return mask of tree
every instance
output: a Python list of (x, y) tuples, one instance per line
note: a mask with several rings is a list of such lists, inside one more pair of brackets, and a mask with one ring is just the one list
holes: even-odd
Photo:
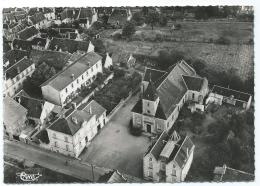
[(135, 21), (135, 22), (137, 26), (141, 26), (144, 22), (145, 20), (143, 16), (142, 12), (137, 12), (133, 14), (132, 20)]
[(157, 12), (149, 12), (146, 18), (146, 23), (149, 24), (152, 28), (153, 31), (153, 27), (159, 22), (159, 13)]
[(159, 22), (160, 26), (166, 26), (168, 21), (167, 17), (163, 15), (161, 17), (160, 15)]
[(102, 40), (100, 39), (95, 39), (97, 40), (93, 40), (93, 44), (95, 47), (95, 52), (100, 53), (98, 54), (105, 55), (106, 53), (106, 47), (104, 45)]
[(123, 27), (122, 31), (122, 35), (128, 37), (130, 37), (135, 33), (136, 29), (135, 31), (135, 26), (133, 22), (131, 21), (127, 21)]

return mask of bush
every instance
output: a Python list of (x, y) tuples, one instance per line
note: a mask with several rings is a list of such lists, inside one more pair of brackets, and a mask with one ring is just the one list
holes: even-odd
[(142, 128), (140, 127), (135, 127), (133, 126), (133, 122), (131, 118), (129, 125), (130, 129), (130, 133), (135, 136), (140, 136), (142, 133)]

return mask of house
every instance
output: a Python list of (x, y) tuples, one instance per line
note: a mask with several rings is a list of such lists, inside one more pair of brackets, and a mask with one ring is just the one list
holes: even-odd
[(14, 49), (15, 50), (10, 50), (6, 52), (3, 56), (4, 65), (4, 69), (6, 69), (10, 67), (23, 58), (27, 56), (28, 56), (28, 51), (24, 50), (20, 50)]
[(45, 17), (47, 20), (48, 21), (56, 19), (55, 18), (55, 14), (53, 9), (48, 7), (43, 7), (42, 12)]
[(132, 114), (133, 126), (140, 128), (144, 131), (149, 133), (158, 134), (165, 130), (169, 130), (172, 126), (176, 120), (183, 105), (187, 102), (196, 103), (201, 105), (204, 99), (208, 92), (208, 82), (206, 78), (202, 78), (197, 75), (194, 69), (190, 66), (183, 60), (182, 60), (176, 64), (168, 69), (168, 71), (164, 71), (148, 68), (145, 69), (145, 71), (142, 83), (142, 97), (132, 109)]
[(84, 109), (79, 110), (76, 108), (68, 115), (58, 119), (46, 129), (48, 133), (50, 143), (49, 144), (50, 150), (61, 153), (65, 155), (71, 156), (76, 158), (80, 155), (83, 150), (90, 142), (93, 138), (98, 132), (105, 124), (106, 116), (106, 109), (93, 100), (86, 105)]
[(126, 22), (131, 20), (132, 16), (130, 9), (129, 10), (122, 8), (124, 9), (120, 8), (117, 8), (113, 10), (109, 18), (107, 23), (113, 27), (117, 27), (119, 28), (123, 26)]
[(127, 180), (122, 173), (121, 174), (118, 170), (114, 170), (112, 171), (111, 171), (103, 175), (99, 178), (98, 183), (126, 183), (127, 181)]
[(39, 31), (33, 26), (29, 26), (31, 27), (28, 27), (24, 29), (17, 33), (17, 35), (18, 39), (27, 40), (32, 40), (33, 38), (38, 36), (39, 35)]
[(253, 174), (243, 171), (235, 169), (229, 167), (224, 164), (223, 167), (215, 167), (214, 172), (214, 176), (213, 181), (216, 182), (239, 182), (243, 181), (246, 182), (250, 181), (254, 181), (255, 177), (254, 174)]
[(154, 145), (151, 146), (145, 154), (143, 158), (143, 175), (145, 180), (151, 180), (154, 182), (170, 182), (168, 183), (183, 182), (187, 175), (193, 160), (193, 157), (195, 146), (189, 137), (187, 136), (182, 140), (175, 130), (172, 134), (168, 134), (165, 130), (157, 140)]
[(52, 103), (62, 106), (66, 105), (69, 102), (77, 95), (81, 88), (89, 85), (93, 82), (95, 78), (98, 73), (102, 73), (102, 57), (94, 52), (89, 52), (72, 64), (41, 85), (41, 88), (44, 99)]
[(52, 38), (52, 40), (50, 40), (49, 48), (50, 50), (68, 52), (72, 54), (77, 51), (90, 52), (94, 52), (94, 46), (91, 41), (78, 41), (69, 39), (61, 38)]
[(18, 23), (11, 27), (11, 25), (7, 25), (10, 26), (7, 28), (9, 29), (3, 30), (4, 35), (7, 39), (8, 41), (12, 41), (16, 38), (18, 38), (18, 33), (23, 30), (27, 27), (25, 23), (24, 25), (23, 21), (22, 23)]
[(14, 39), (11, 45), (12, 49), (15, 50), (21, 50), (28, 51), (28, 52), (32, 50), (32, 46), (31, 41), (27, 40), (18, 39)]
[(106, 57), (104, 65), (104, 68), (108, 68), (107, 69), (113, 66), (113, 62), (111, 57), (110, 57), (109, 53), (106, 53)]
[(40, 128), (44, 126), (42, 125), (46, 123), (47, 118), (53, 109), (55, 105), (46, 101), (37, 99), (27, 96), (21, 95), (17, 95), (14, 99), (21, 105), (28, 110), (27, 117), (29, 123), (32, 123)]
[(18, 140), (21, 133), (21, 131), (25, 128), (27, 121), (26, 114), (27, 116), (27, 109), (22, 106), (19, 104), (14, 100), (8, 96), (5, 96), (3, 100), (3, 113), (4, 111), (3, 120), (5, 134), (9, 136), (10, 139), (14, 138)]
[(112, 58), (115, 63), (119, 63), (120, 65), (120, 66), (124, 67), (129, 68), (133, 67), (135, 65), (136, 59), (130, 52), (130, 54), (128, 53), (123, 53), (117, 54), (119, 53), (113, 53), (112, 56)]
[(223, 87), (216, 85), (215, 84), (209, 94), (208, 99), (207, 97), (206, 103), (214, 103), (220, 105), (221, 105), (224, 103), (230, 104), (235, 106), (240, 107), (246, 110), (250, 108), (252, 99), (252, 95), (232, 89)]
[(33, 26), (35, 26), (36, 29), (40, 29), (48, 27), (47, 26), (47, 20), (42, 12), (38, 12), (31, 16), (28, 16), (28, 23)]
[(95, 8), (91, 9), (92, 8), (80, 8), (78, 20), (81, 27), (86, 28), (88, 29), (93, 23), (97, 21), (98, 18), (97, 13), (95, 10)]
[(73, 21), (78, 19), (79, 13), (80, 10), (76, 8), (67, 8), (63, 10), (60, 14), (60, 18), (62, 23), (69, 23), (73, 22)]
[(39, 50), (45, 50), (47, 42), (47, 39), (39, 37), (36, 37), (31, 40), (31, 45), (32, 49)]
[(21, 89), (24, 81), (28, 76), (31, 76), (35, 69), (35, 65), (32, 60), (27, 58), (27, 56), (24, 56), (23, 58), (13, 65), (5, 70), (4, 71), (4, 87), (3, 85), (4, 93), (3, 91), (4, 96), (8, 96), (11, 97), (16, 94), (15, 93)]

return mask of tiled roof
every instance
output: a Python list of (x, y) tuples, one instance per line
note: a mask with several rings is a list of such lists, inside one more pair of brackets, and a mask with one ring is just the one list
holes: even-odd
[(42, 12), (44, 13), (42, 14), (52, 13), (53, 11), (53, 9), (52, 8), (44, 7)]
[(187, 76), (183, 75), (183, 79), (184, 79), (186, 86), (187, 84), (187, 89), (190, 90), (196, 91), (200, 91), (203, 85), (204, 79), (200, 77)]
[(20, 60), (24, 57), (28, 55), (28, 52), (24, 50), (19, 50), (13, 49), (15, 50), (11, 50), (5, 53), (3, 57), (5, 59), (9, 61), (10, 65), (11, 66)]
[(86, 54), (85, 52), (74, 52), (69, 59), (69, 61), (74, 62), (78, 60), (80, 58)]
[(142, 114), (142, 99), (140, 99), (135, 105), (132, 109), (131, 111), (137, 113)]
[(27, 113), (27, 109), (22, 106), (16, 102), (16, 101), (11, 98), (7, 96), (3, 99), (3, 110), (4, 114), (3, 119), (4, 124), (9, 125), (17, 125), (19, 120), (20, 120), (24, 117), (25, 117)]
[(110, 16), (108, 20), (108, 24), (116, 24), (117, 22), (118, 21), (120, 25), (123, 25), (127, 20), (127, 10), (125, 9), (115, 9)]
[(215, 85), (214, 86), (212, 90), (212, 92), (217, 94), (222, 95), (226, 97), (229, 97), (234, 96), (234, 99), (241, 100), (245, 102), (248, 102), (251, 96), (250, 94), (242, 92), (232, 89), (219, 86)]
[(10, 13), (16, 10), (14, 9), (16, 8), (3, 8), (3, 11), (1, 12), (6, 13)]
[(71, 53), (73, 53), (77, 51), (78, 50), (82, 51), (86, 51), (87, 52), (89, 44), (89, 42), (85, 41), (77, 41), (69, 39), (59, 38), (53, 38), (50, 43), (49, 49), (54, 50), (58, 50), (67, 51)]
[(26, 19), (27, 15), (25, 14), (18, 14), (20, 15), (15, 15), (16, 20), (18, 21), (24, 19)]
[(19, 73), (20, 75), (19, 71), (21, 72), (25, 70), (27, 68), (33, 64), (32, 60), (24, 58), (22, 59), (12, 66), (6, 70), (6, 77), (7, 79), (11, 78), (12, 79), (18, 75)]
[(20, 98), (20, 104), (25, 108), (29, 111), (28, 112), (27, 116), (29, 117), (36, 118), (40, 119), (42, 113), (42, 109), (44, 104), (44, 101), (42, 100), (40, 100), (24, 96), (19, 96), (19, 98), (17, 97), (18, 102)]
[(29, 38), (30, 38), (38, 34), (40, 32), (33, 26), (26, 28), (18, 33), (19, 37), (19, 39), (26, 40)]
[(189, 137), (186, 136), (181, 145), (174, 158), (174, 160), (175, 160), (177, 164), (178, 162), (179, 167), (183, 167), (187, 161), (188, 157), (191, 153), (191, 152), (195, 147), (195, 146)]
[(31, 45), (32, 47), (31, 41), (24, 40), (18, 39), (14, 39), (12, 44), (14, 49), (15, 49), (25, 50), (28, 51), (32, 49)]
[(79, 16), (79, 20), (81, 24), (81, 20), (87, 20), (88, 18), (90, 24), (92, 20), (92, 17), (93, 13), (91, 9), (92, 8), (81, 8), (80, 11)]
[(29, 18), (33, 25), (34, 25), (46, 19), (43, 13), (39, 12), (40, 13), (36, 13), (30, 17)]
[(164, 147), (166, 143), (163, 142), (166, 141), (167, 141), (169, 137), (166, 131), (164, 131), (160, 136), (156, 142), (151, 149), (150, 152), (157, 160), (160, 156), (160, 154)]
[(164, 71), (163, 71), (155, 69), (147, 68), (146, 66), (145, 71), (143, 81), (145, 81), (149, 82), (151, 78), (152, 83), (153, 81), (155, 84), (157, 80), (158, 82), (158, 78), (159, 79), (168, 72)]
[[(84, 121), (89, 121), (95, 114), (97, 119), (98, 118), (100, 114), (104, 113), (105, 109), (95, 101), (91, 101), (83, 110), (74, 110), (68, 117), (64, 118), (58, 120), (49, 127), (49, 129), (67, 134), (73, 136), (81, 127)], [(90, 106), (91, 108), (91, 113), (89, 110)]]
[(30, 8), (28, 12), (28, 15), (31, 16), (32, 16), (38, 12), (37, 9), (38, 8)]
[(36, 136), (36, 138), (41, 140), (43, 142), (47, 144), (49, 144), (50, 140), (49, 142), (49, 138), (48, 133), (46, 129), (44, 129), (40, 131)]
[(73, 8), (66, 8), (61, 14), (61, 20), (63, 20), (67, 18), (71, 18), (76, 19), (78, 17), (79, 13), (79, 9)]
[[(77, 61), (59, 73), (57, 74), (52, 78), (41, 85), (42, 86), (49, 85), (57, 90), (62, 90), (69, 85), (69, 84), (80, 76), (90, 68), (94, 65), (100, 60), (102, 59), (102, 57), (94, 52), (90, 52), (88, 53), (82, 57)], [(74, 79), (72, 78), (72, 74), (74, 75)]]
[(26, 25), (22, 23), (21, 23), (19, 24), (18, 24), (12, 28), (8, 27), (10, 28), (10, 32), (15, 33), (16, 33), (26, 28)]
[(163, 110), (167, 118), (172, 113), (175, 108), (176, 104), (178, 104), (181, 99), (187, 91), (186, 87), (182, 78), (182, 75), (196, 76), (196, 72), (189, 66), (187, 66), (186, 62), (182, 60), (181, 62), (177, 63), (173, 69), (166, 77), (162, 82), (157, 88), (157, 92), (159, 96)]

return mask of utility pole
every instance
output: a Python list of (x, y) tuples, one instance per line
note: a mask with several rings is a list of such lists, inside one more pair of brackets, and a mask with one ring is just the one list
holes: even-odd
[(94, 175), (94, 167), (92, 163), (91, 165), (92, 171), (93, 183), (95, 182)]

